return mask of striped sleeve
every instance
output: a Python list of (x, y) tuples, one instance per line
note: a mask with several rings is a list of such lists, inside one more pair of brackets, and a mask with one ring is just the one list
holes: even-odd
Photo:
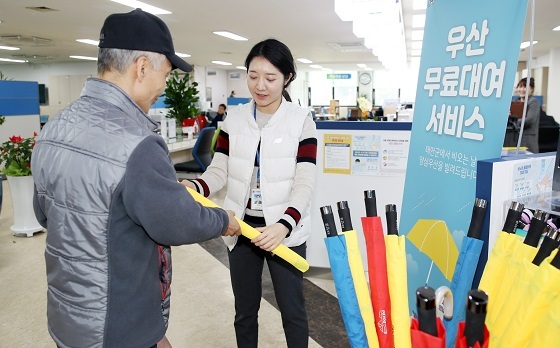
[(229, 136), (223, 126), (218, 136), (217, 143), (214, 156), (210, 165), (202, 175), (198, 178), (188, 180), (195, 184), (197, 192), (207, 197), (213, 193), (219, 191), (225, 184), (227, 180), (227, 168), (229, 156)]
[(317, 140), (315, 123), (309, 114), (304, 123), (298, 149), (296, 160), (296, 172), (288, 207), (281, 218), (278, 222), (287, 227), (290, 232), (289, 235), (301, 220), (301, 212), (305, 211), (311, 203), (315, 183), (316, 167), (317, 145)]

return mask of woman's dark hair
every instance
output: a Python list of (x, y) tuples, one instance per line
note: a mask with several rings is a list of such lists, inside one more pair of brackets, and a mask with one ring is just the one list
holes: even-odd
[(219, 104), (219, 106), (223, 107), (225, 111), (227, 108), (227, 106), (226, 105), (222, 103), (223, 104)]
[[(523, 78), (518, 82), (517, 87), (527, 87), (527, 78)], [(534, 78), (531, 77), (529, 82), (529, 86), (532, 88), (536, 87), (535, 86)]]
[[(287, 80), (282, 93), (285, 99), (291, 102), (291, 98), (286, 90), (286, 89), (296, 77), (296, 71), (293, 57), (288, 47), (281, 42), (275, 39), (267, 39), (256, 44), (249, 53), (245, 61), (245, 66), (248, 72), (250, 62), (256, 57), (262, 57), (269, 61), (273, 65), (282, 73)], [(291, 79), (290, 74), (292, 74)]]

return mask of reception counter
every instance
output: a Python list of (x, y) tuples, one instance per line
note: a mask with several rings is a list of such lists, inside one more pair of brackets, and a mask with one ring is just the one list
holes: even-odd
[[(369, 121), (359, 122), (337, 121), (317, 121), (318, 150), (317, 155), (317, 172), (314, 198), (311, 206), (312, 232), (307, 244), (307, 259), (311, 267), (330, 267), (324, 240), (326, 236), (321, 217), (319, 208), (328, 205), (332, 206), (339, 233), (340, 227), (336, 205), (337, 201), (347, 201), (351, 214), (353, 227), (358, 233), (360, 246), (365, 260), (365, 247), (360, 218), (365, 215), (364, 190), (376, 190), (378, 213), (382, 218), (385, 228), (385, 204), (396, 204), (399, 215), (400, 213), (408, 154), (411, 126), (411, 122), (379, 122)], [(363, 264), (367, 271), (367, 263)]]

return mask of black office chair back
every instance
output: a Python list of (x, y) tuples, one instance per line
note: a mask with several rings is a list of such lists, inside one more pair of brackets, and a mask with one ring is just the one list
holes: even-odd
[(212, 127), (203, 128), (199, 135), (194, 147), (192, 153), (194, 160), (198, 163), (202, 170), (203, 173), (210, 164), (212, 160), (212, 142), (213, 138), (216, 128)]

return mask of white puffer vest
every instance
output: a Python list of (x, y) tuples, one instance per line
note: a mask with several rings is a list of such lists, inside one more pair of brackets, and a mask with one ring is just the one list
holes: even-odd
[[(296, 158), (304, 121), (309, 111), (283, 99), (279, 108), (265, 127), (260, 130), (253, 116), (254, 108), (254, 102), (242, 105), (231, 110), (223, 125), (223, 130), (229, 134), (229, 153), (227, 191), (223, 208), (234, 211), (238, 217), (243, 218), (250, 194), (250, 183), (253, 171), (256, 152), (260, 139), (261, 143), (260, 156), (260, 185), (262, 193), (264, 215), (267, 226), (276, 223), (283, 215), (288, 206), (296, 170)], [(284, 245), (291, 247), (300, 245), (306, 241), (310, 232), (310, 206), (300, 212), (302, 217), (290, 236), (283, 241)], [(231, 251), (235, 245), (238, 237), (223, 237), (226, 244)]]

